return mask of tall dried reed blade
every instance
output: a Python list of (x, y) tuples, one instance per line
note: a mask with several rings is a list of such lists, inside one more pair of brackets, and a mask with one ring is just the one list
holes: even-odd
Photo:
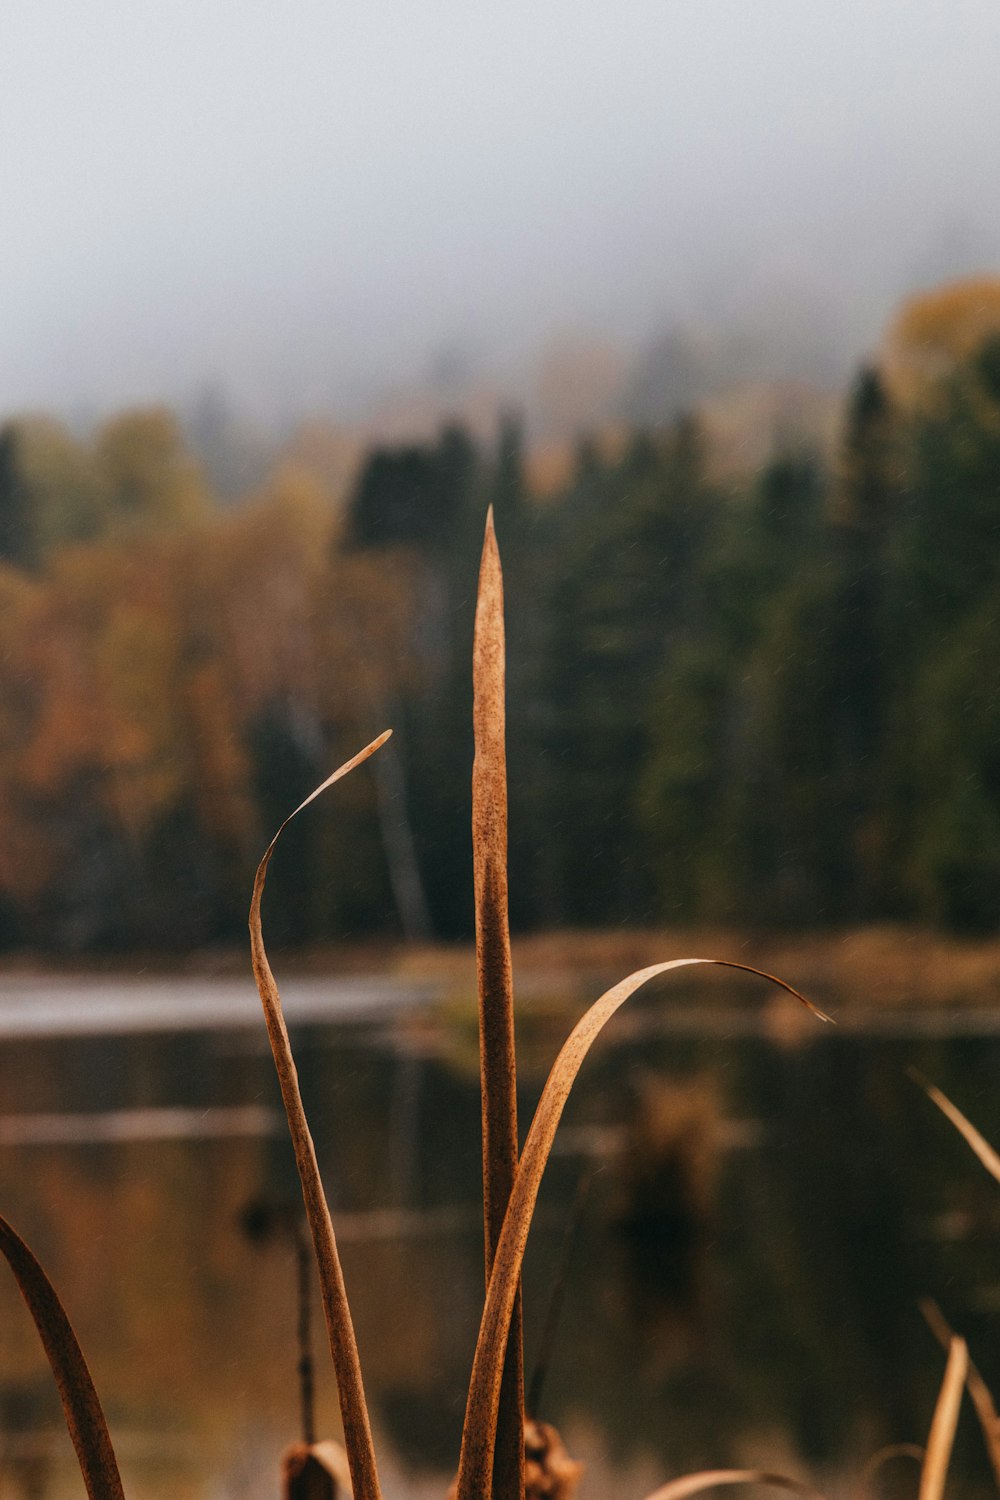
[(603, 1027), (636, 990), (654, 978), (680, 968), (703, 965), (734, 969), (761, 977), (795, 997), (824, 1022), (830, 1019), (790, 985), (752, 966), (728, 960), (685, 958), (654, 965), (632, 974), (604, 994), (581, 1018), (560, 1052), (548, 1076), (525, 1143), (499, 1241), (476, 1346), (463, 1429), (456, 1500), (489, 1500), (500, 1383), (506, 1347), (526, 1243), (540, 1184), (561, 1115), (582, 1063)]
[[(1000, 1491), (1000, 1419), (990, 1390), (974, 1362), (969, 1357), (966, 1375), (966, 1385), (981, 1428), (998, 1491)], [(937, 1304), (932, 1299), (926, 1299), (920, 1303), (921, 1311), (931, 1330), (944, 1349), (948, 1351), (955, 1336)]]
[(301, 1441), (309, 1448), (316, 1443), (314, 1359), (312, 1345), (312, 1259), (305, 1224), (296, 1221), (294, 1239), (296, 1265), (298, 1374), (299, 1384)]
[(968, 1354), (965, 1341), (958, 1337), (952, 1337), (946, 1367), (927, 1442), (919, 1489), (919, 1500), (942, 1500), (951, 1455), (968, 1364)]
[[(517, 1166), (518, 1153), (513, 985), (509, 928), (507, 853), (507, 789), (505, 743), (505, 640), (503, 580), (491, 506), (487, 516), (478, 587), (473, 650), (473, 717), (475, 750), (472, 781), (472, 824), (481, 1082), (486, 1281), (488, 1285)], [(493, 1500), (520, 1500), (524, 1493), (524, 1386), (520, 1285), (515, 1293), (501, 1387), (493, 1473)]]
[(782, 1475), (760, 1470), (707, 1470), (680, 1477), (664, 1485), (648, 1496), (646, 1500), (687, 1500), (691, 1496), (716, 1487), (742, 1485), (757, 1485), (782, 1489), (815, 1500), (822, 1500), (821, 1493), (813, 1486)]
[(386, 731), (319, 785), (282, 823), (267, 849), (256, 871), (249, 921), (253, 969), (262, 1005), (290, 1132), (321, 1283), (322, 1300), (338, 1387), (345, 1442), (355, 1500), (380, 1500), (379, 1481), (357, 1345), (331, 1218), (301, 1097), (298, 1078), (277, 988), (266, 954), (262, 933), (261, 904), (268, 866), (279, 837), (292, 819), (328, 788), (362, 763), (384, 743), (391, 731)]
[(90, 1500), (124, 1500), (121, 1479), (106, 1420), (82, 1350), (58, 1295), (30, 1249), (8, 1222), (0, 1217), (0, 1250), (8, 1261), (38, 1331), (56, 1381), (66, 1422)]
[(909, 1074), (960, 1133), (989, 1173), (1000, 1183), (1000, 1156), (989, 1143), (943, 1092), (930, 1082), (914, 1068), (909, 1068)]
[(948, 1353), (948, 1362), (933, 1417), (922, 1469), (919, 1500), (942, 1500), (951, 1460), (963, 1391), (969, 1369), (969, 1355), (964, 1338), (952, 1338)]

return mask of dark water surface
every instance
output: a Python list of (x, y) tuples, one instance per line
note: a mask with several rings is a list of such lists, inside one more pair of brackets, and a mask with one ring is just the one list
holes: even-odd
[[(942, 1086), (991, 1138), (1000, 1141), (1000, 1040), (993, 1015), (933, 1013), (868, 1017), (864, 1026), (768, 1025), (744, 985), (647, 998), (613, 1022), (588, 1061), (543, 1188), (525, 1276), (526, 1351), (530, 1374), (582, 1175), (588, 1178), (540, 1411), (589, 1465), (581, 1497), (640, 1497), (660, 1481), (695, 1467), (760, 1464), (815, 1478), (834, 1495), (852, 1495), (863, 1460), (883, 1443), (923, 1439), (944, 1362), (917, 1309), (920, 1297), (935, 1297), (989, 1380), (1000, 1386), (1000, 1191), (904, 1072), (912, 1064)], [(297, 1187), (253, 987), (223, 983), (19, 982), (0, 999), (0, 1209), (29, 1240), (65, 1297), (109, 1415), (131, 1500), (252, 1500), (277, 1494), (278, 1455), (297, 1434), (294, 1254), (286, 1242), (247, 1234), (247, 1205), (295, 1203)], [(299, 981), (286, 994), (302, 1081), (340, 1240), (388, 1495), (442, 1496), (453, 1467), (482, 1292), (477, 1081), (473, 1017), (388, 984)], [(36, 1336), (11, 1281), (0, 1284), (0, 1495), (46, 1499), (83, 1493)], [(544, 1017), (524, 1024), (523, 1125), (567, 1025)], [(955, 1482), (960, 1495), (986, 1494), (989, 1479), (978, 1433), (967, 1413), (960, 1425)], [(336, 1433), (336, 1398), (317, 1329), (321, 1429)], [(916, 1469), (902, 1460), (884, 1473), (880, 1494), (915, 1495)]]

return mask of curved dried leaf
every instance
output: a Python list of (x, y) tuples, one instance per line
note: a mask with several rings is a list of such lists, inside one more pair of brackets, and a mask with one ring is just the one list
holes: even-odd
[(499, 1389), (507, 1338), (526, 1244), (540, 1183), (561, 1115), (582, 1063), (604, 1026), (633, 993), (650, 980), (682, 967), (710, 966), (734, 969), (761, 977), (795, 997), (824, 1022), (831, 1019), (786, 982), (746, 964), (728, 960), (685, 958), (650, 966), (632, 974), (604, 994), (581, 1018), (560, 1052), (548, 1076), (523, 1149), (491, 1275), (474, 1358), (463, 1431), (456, 1500), (489, 1500)]
[(262, 931), (261, 906), (267, 869), (278, 840), (290, 821), (328, 788), (370, 757), (392, 733), (387, 730), (318, 786), (281, 825), (267, 849), (256, 872), (249, 921), (253, 969), (262, 1005), (292, 1142), (321, 1283), (322, 1302), (337, 1380), (344, 1434), (355, 1500), (381, 1500), (375, 1455), (357, 1345), (331, 1218), (301, 1097), (296, 1069), (276, 984), (266, 954)]
[(649, 1495), (645, 1500), (687, 1500), (691, 1496), (716, 1487), (740, 1485), (759, 1485), (787, 1490), (814, 1500), (822, 1500), (821, 1493), (814, 1486), (782, 1475), (760, 1470), (719, 1469), (702, 1471), (681, 1477), (669, 1482)]
[[(966, 1385), (980, 1425), (997, 1486), (1000, 1492), (1000, 1421), (990, 1389), (970, 1356), (966, 1374)], [(938, 1341), (947, 1353), (955, 1336), (937, 1304), (932, 1299), (926, 1299), (919, 1304), (924, 1317)]]
[(965, 1341), (958, 1337), (952, 1337), (947, 1363), (929, 1434), (919, 1489), (919, 1500), (942, 1500), (951, 1455), (968, 1364), (968, 1355)]
[(909, 1074), (924, 1090), (932, 1101), (956, 1128), (989, 1173), (1000, 1183), (1000, 1156), (989, 1143), (943, 1092), (930, 1082), (914, 1068), (909, 1068)]
[[(485, 1276), (488, 1283), (517, 1165), (518, 1147), (513, 980), (509, 930), (507, 852), (508, 837), (505, 738), (505, 645), (503, 581), (491, 506), (487, 518), (478, 585), (473, 652), (473, 717), (475, 752), (472, 779), (472, 830), (481, 1081), (485, 1249)], [(520, 1296), (518, 1292), (512, 1316), (500, 1399), (493, 1480), (494, 1500), (520, 1500), (524, 1492), (524, 1377)]]
[(890, 1461), (900, 1458), (907, 1458), (923, 1464), (927, 1452), (921, 1445), (910, 1443), (895, 1443), (886, 1445), (875, 1452), (865, 1464), (860, 1474), (857, 1493), (860, 1500), (864, 1500), (869, 1495), (872, 1482), (881, 1469)]
[(7, 1221), (0, 1217), (0, 1250), (6, 1257), (37, 1328), (56, 1381), (66, 1421), (90, 1500), (124, 1500), (121, 1480), (106, 1420), (80, 1345), (56, 1291), (30, 1249)]

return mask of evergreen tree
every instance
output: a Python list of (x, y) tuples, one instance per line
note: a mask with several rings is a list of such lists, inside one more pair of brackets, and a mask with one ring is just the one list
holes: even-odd
[(0, 558), (20, 566), (33, 566), (37, 560), (36, 540), (31, 520), (29, 498), (21, 469), (19, 433), (15, 424), (7, 423), (0, 431)]

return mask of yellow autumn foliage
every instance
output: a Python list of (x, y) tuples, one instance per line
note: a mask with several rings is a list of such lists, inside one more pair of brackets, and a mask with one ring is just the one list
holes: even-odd
[[(321, 752), (331, 735), (349, 734), (394, 695), (413, 663), (408, 645), (413, 593), (366, 556), (341, 552), (335, 545), (337, 517), (326, 496), (303, 470), (284, 469), (254, 498), (234, 510), (198, 509), (189, 467), (177, 457), (168, 425), (137, 416), (108, 427), (96, 445), (102, 464), (116, 464), (118, 493), (130, 473), (141, 510), (143, 494), (164, 503), (149, 527), (109, 526), (98, 539), (57, 547), (37, 573), (0, 563), (0, 897), (31, 907), (71, 861), (83, 819), (99, 815), (104, 830), (131, 846), (143, 842), (181, 808), (216, 845), (224, 861), (250, 861), (259, 836), (251, 743), (255, 726), (274, 712), (307, 721)], [(56, 470), (64, 436), (55, 427), (32, 429), (32, 457)]]
[(1000, 276), (979, 276), (951, 282), (906, 300), (887, 331), (879, 362), (889, 390), (896, 402), (908, 410), (923, 406), (932, 398), (934, 390), (976, 352), (988, 338), (1000, 334)]

